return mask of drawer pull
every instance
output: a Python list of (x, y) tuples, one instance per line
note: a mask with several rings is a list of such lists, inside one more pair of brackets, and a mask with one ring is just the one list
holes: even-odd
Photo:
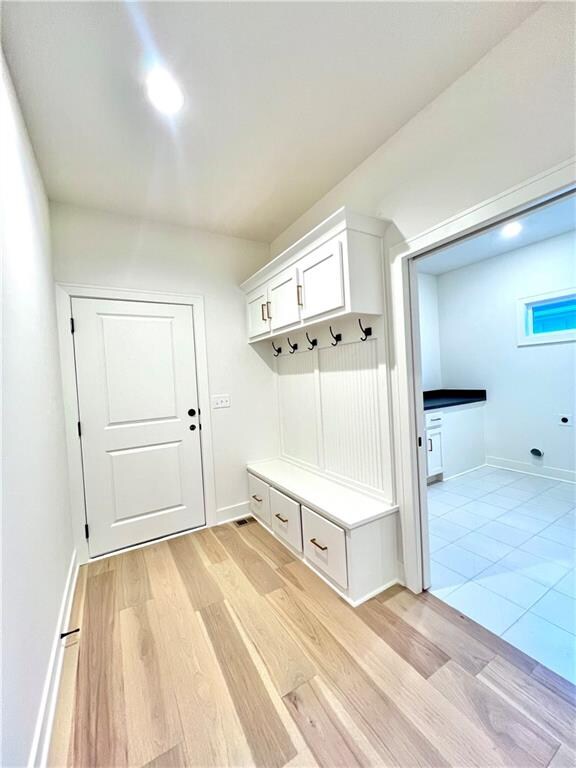
[(316, 538), (311, 538), (310, 541), (313, 545), (322, 551), (326, 551), (328, 548), (328, 546), (324, 546), (320, 544), (316, 541)]
[(252, 500), (253, 498), (256, 502), (261, 503), (263, 499), (260, 497), (256, 495), (252, 495)]
[(277, 518), (283, 523), (287, 523), (288, 521), (288, 519), (287, 518), (283, 518), (279, 513), (276, 513), (275, 516)]
[(300, 285), (297, 285), (297, 304), (302, 307), (304, 306), (303, 302), (302, 293), (302, 285), (298, 284)]

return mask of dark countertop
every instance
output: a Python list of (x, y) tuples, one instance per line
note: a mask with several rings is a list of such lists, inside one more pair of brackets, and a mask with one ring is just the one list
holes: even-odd
[(466, 389), (440, 389), (436, 390), (427, 391), (423, 393), (424, 411), (478, 402), (486, 401), (486, 390)]

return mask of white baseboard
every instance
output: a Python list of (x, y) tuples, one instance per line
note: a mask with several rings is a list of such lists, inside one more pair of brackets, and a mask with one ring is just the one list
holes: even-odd
[(56, 707), (64, 652), (64, 642), (59, 635), (67, 629), (75, 590), (79, 566), (77, 559), (77, 553), (74, 549), (71, 559), (58, 617), (46, 675), (31, 748), (28, 761), (28, 768), (45, 768), (47, 761)]
[(546, 466), (537, 466), (532, 463), (506, 459), (497, 457), (487, 456), (486, 463), (491, 466), (517, 471), (546, 478), (572, 482), (576, 482), (576, 471), (568, 470)]
[(240, 503), (216, 509), (216, 518), (215, 525), (218, 525), (240, 519), (251, 515), (250, 506), (249, 502), (245, 501)]

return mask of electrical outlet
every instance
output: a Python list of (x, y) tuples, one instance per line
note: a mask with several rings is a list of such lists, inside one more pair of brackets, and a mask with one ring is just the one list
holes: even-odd
[(211, 401), (212, 405), (212, 409), (216, 409), (229, 408), (231, 403), (230, 395), (224, 394), (226, 395), (216, 395), (212, 396)]
[(572, 426), (573, 424), (572, 415), (570, 414), (560, 414), (558, 417), (558, 422), (560, 426)]

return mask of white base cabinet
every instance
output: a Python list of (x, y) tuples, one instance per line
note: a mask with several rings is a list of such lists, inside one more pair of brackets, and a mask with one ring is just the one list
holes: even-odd
[[(250, 508), (257, 520), (295, 553), (348, 602), (355, 606), (402, 580), (402, 567), (398, 559), (399, 544), (397, 507), (391, 507), (379, 518), (373, 519), (374, 500), (366, 496), (367, 523), (361, 520), (361, 508), (356, 504), (353, 527), (346, 528), (329, 519), (317, 508), (312, 508), (310, 498), (303, 497), (302, 488), (296, 483), (291, 491), (283, 481), (281, 490), (274, 485), (274, 472), (266, 474), (263, 463), (256, 471), (251, 464), (248, 474), (251, 498)], [(331, 496), (326, 497), (330, 508), (341, 514), (332, 500), (338, 497), (339, 489), (343, 494), (347, 489), (334, 482)], [(302, 478), (303, 470), (298, 469), (297, 477)], [(277, 468), (279, 461), (268, 463)], [(324, 486), (327, 481), (322, 478)]]

